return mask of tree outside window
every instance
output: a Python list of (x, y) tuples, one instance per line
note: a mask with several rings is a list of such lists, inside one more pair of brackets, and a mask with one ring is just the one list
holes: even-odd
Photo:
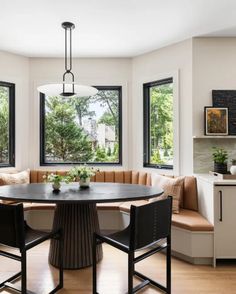
[(168, 79), (162, 80), (150, 83), (144, 84), (144, 166), (156, 167), (161, 168), (173, 168), (173, 82), (172, 77)]
[(93, 163), (100, 163), (121, 164), (121, 87), (97, 87), (99, 91), (97, 95), (90, 97), (85, 97), (79, 98), (75, 97), (66, 99), (62, 97), (46, 97), (41, 93), (41, 164)]

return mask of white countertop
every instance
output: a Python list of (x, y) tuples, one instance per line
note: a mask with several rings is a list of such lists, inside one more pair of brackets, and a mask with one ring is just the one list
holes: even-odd
[(231, 180), (229, 180), (217, 179), (217, 177), (213, 175), (207, 174), (195, 174), (195, 177), (207, 182), (211, 183), (212, 184), (217, 186), (218, 185), (236, 185), (236, 179), (234, 180), (229, 179)]

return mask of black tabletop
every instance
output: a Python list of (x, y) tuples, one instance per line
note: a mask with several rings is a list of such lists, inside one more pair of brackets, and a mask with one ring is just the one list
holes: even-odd
[(57, 193), (53, 192), (51, 184), (40, 183), (34, 184), (8, 185), (0, 187), (0, 199), (5, 200), (15, 200), (25, 202), (59, 203), (74, 203), (78, 202), (85, 203), (94, 203), (111, 202), (126, 201), (146, 199), (161, 195), (164, 191), (160, 188), (141, 185), (112, 183), (91, 183), (89, 188), (85, 189), (80, 189), (78, 183), (62, 184), (61, 190)]

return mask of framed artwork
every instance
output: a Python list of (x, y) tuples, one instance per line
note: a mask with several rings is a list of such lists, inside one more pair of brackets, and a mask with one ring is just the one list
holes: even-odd
[(212, 135), (210, 136), (219, 135), (228, 135), (228, 108), (224, 107), (216, 107), (206, 106), (204, 110), (205, 124), (205, 135)]

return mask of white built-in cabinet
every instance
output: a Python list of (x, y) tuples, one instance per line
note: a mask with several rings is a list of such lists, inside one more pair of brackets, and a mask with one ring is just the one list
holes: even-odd
[(236, 186), (222, 185), (215, 185), (214, 190), (214, 228), (215, 258), (236, 258)]
[(202, 176), (197, 176), (198, 185), (199, 203), (199, 210), (201, 214), (211, 222), (214, 226), (214, 236), (213, 261), (214, 267), (216, 264), (216, 259), (236, 259), (236, 180), (215, 180), (214, 177), (205, 175), (206, 176), (200, 175)]

